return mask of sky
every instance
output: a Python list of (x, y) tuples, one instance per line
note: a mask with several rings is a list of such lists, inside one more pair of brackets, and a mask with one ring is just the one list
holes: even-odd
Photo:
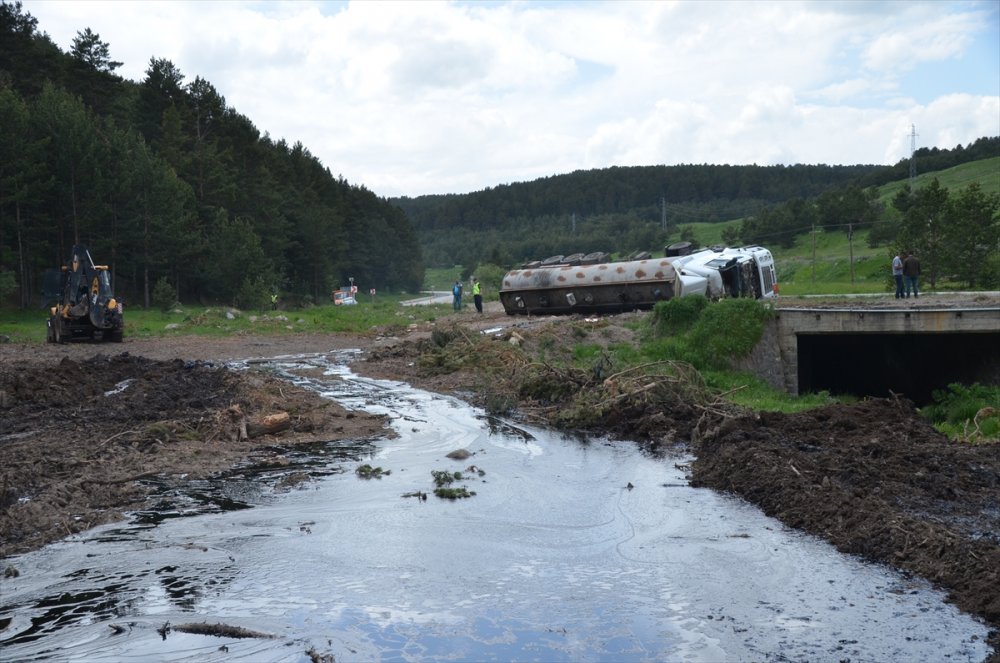
[(58, 46), (68, 53), (75, 35), (88, 27), (106, 41), (123, 77), (141, 82), (152, 57), (169, 59), (191, 83), (198, 76), (212, 83), (228, 104), (274, 140), (301, 143), (335, 175), (386, 197), (466, 192), (582, 170), (620, 166), (696, 164), (892, 164), (909, 156), (914, 129), (916, 147), (950, 148), (1000, 133), (1000, 0), (907, 2), (813, 1), (489, 2), (318, 2), (25, 0), (23, 4)]

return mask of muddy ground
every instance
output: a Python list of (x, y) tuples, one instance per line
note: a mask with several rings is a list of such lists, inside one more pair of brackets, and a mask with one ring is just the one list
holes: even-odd
[[(0, 557), (35, 548), (74, 532), (122, 517), (124, 511), (141, 507), (148, 496), (140, 478), (156, 475), (177, 482), (208, 475), (241, 463), (279, 463), (290, 444), (332, 439), (365, 439), (385, 433), (384, 420), (361, 413), (353, 413), (257, 371), (237, 372), (222, 367), (224, 360), (359, 348), (366, 350), (352, 367), (357, 373), (400, 380), (481, 403), (488, 380), (467, 364), (457, 370), (429, 370), (421, 358), (434, 347), (432, 327), (354, 336), (320, 334), (216, 339), (181, 337), (151, 341), (129, 339), (114, 347), (77, 344), (58, 346), (0, 345)], [(745, 413), (681, 402), (652, 411), (633, 404), (606, 418), (600, 431), (631, 438), (652, 451), (680, 444), (695, 452), (692, 483), (740, 495), (784, 523), (828, 540), (839, 549), (933, 581), (961, 608), (995, 626), (991, 640), (996, 651), (1000, 641), (1000, 445), (969, 446), (948, 441), (925, 422), (906, 400), (868, 400), (852, 405), (835, 405), (793, 415)], [(507, 344), (513, 335), (523, 351), (572, 347), (582, 326), (591, 330), (588, 342), (621, 342), (632, 337), (636, 313), (609, 319), (509, 318), (492, 305), (483, 316), (470, 312), (447, 316), (436, 323)], [(289, 429), (243, 437), (241, 427), (251, 431), (265, 416), (288, 412)], [(520, 416), (542, 417), (559, 405), (523, 402)]]
[(178, 359), (154, 360), (129, 353), (50, 361), (4, 360), (0, 373), (0, 557), (35, 548), (72, 533), (122, 518), (124, 511), (143, 507), (151, 492), (140, 480), (158, 477), (173, 483), (203, 478), (239, 464), (281, 465), (286, 447), (325, 440), (365, 439), (384, 434), (384, 420), (364, 413), (350, 412), (309, 392), (258, 372), (234, 372), (219, 364)]

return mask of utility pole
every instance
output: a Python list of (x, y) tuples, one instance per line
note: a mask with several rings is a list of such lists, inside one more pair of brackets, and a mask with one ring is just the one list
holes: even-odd
[(916, 170), (914, 154), (916, 149), (916, 139), (917, 135), (915, 129), (915, 125), (911, 124), (911, 132), (910, 136), (911, 140), (910, 150), (909, 175), (909, 180), (911, 193), (914, 191), (916, 174)]
[(576, 233), (576, 215), (574, 212), (571, 217), (571, 227), (572, 233), (575, 237)]
[(661, 229), (665, 231), (666, 229), (666, 214), (665, 201), (665, 197), (661, 197)]

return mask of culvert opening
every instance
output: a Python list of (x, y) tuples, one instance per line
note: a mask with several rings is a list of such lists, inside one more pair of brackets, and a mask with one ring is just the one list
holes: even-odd
[(964, 383), (1000, 384), (1000, 333), (968, 333), (912, 334), (801, 334), (797, 335), (799, 393), (826, 391), (835, 394), (850, 394), (858, 396), (887, 397), (892, 392), (903, 395), (920, 407), (932, 402), (932, 392), (955, 382)]

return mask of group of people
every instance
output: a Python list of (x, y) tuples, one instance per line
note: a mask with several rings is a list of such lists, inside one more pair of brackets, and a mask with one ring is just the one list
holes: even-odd
[[(471, 280), (473, 284), (472, 290), (475, 307), (478, 313), (483, 313), (481, 286), (480, 282), (474, 275)], [(453, 296), (453, 307), (455, 311), (460, 311), (462, 307), (462, 303), (463, 285), (461, 280), (456, 280), (453, 286), (452, 292)]]
[(892, 273), (896, 288), (895, 299), (908, 298), (912, 292), (914, 298), (919, 297), (918, 280), (920, 273), (920, 263), (912, 251), (902, 251), (892, 259)]

